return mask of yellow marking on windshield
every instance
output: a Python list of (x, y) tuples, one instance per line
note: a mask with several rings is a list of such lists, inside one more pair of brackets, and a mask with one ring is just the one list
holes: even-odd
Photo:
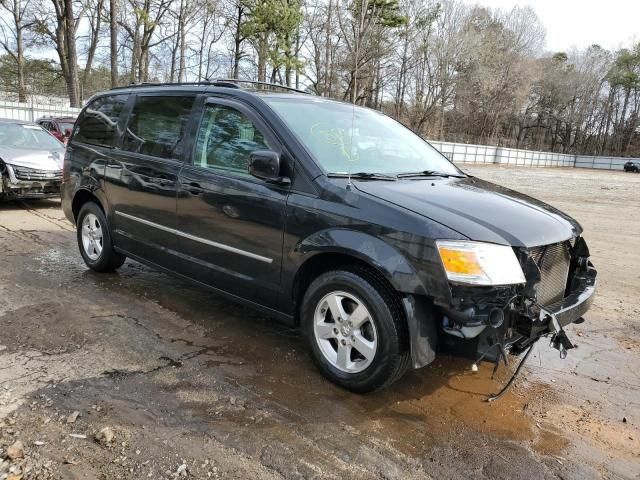
[(321, 129), (322, 125), (320, 122), (311, 126), (310, 131), (311, 134), (323, 137), (326, 143), (338, 147), (342, 155), (350, 162), (354, 162), (358, 160), (358, 155), (350, 153), (345, 143), (345, 130), (338, 128)]

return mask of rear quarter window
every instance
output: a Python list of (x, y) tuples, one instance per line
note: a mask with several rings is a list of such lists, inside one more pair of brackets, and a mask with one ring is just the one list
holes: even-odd
[(193, 95), (183, 96), (141, 96), (136, 99), (135, 105), (130, 115), (123, 144), (123, 150), (166, 159), (177, 159), (181, 157), (192, 107), (195, 99)]
[(100, 146), (113, 147), (117, 144), (118, 132), (117, 126), (122, 112), (127, 102), (128, 94), (121, 94), (119, 95), (110, 95), (97, 98), (90, 103), (81, 114), (76, 122), (73, 137), (74, 141)]

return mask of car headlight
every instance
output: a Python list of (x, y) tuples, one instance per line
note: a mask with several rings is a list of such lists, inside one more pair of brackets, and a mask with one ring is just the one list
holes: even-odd
[(439, 240), (436, 243), (440, 257), (448, 278), (452, 282), (479, 285), (502, 285), (519, 284), (527, 282), (512, 247), (479, 242)]

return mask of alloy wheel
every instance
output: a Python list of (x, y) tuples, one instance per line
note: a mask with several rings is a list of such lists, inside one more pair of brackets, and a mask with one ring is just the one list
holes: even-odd
[(97, 216), (92, 213), (88, 213), (84, 218), (82, 224), (82, 233), (81, 231), (83, 249), (85, 253), (90, 260), (95, 261), (99, 259), (102, 253), (103, 247), (103, 233), (101, 224)]
[(314, 315), (314, 332), (317, 343), (325, 359), (334, 367), (344, 372), (351, 373), (358, 373), (366, 369), (373, 362), (378, 346), (378, 337), (375, 325), (369, 311), (362, 301), (352, 294), (342, 291), (334, 291), (324, 296), (317, 304)]

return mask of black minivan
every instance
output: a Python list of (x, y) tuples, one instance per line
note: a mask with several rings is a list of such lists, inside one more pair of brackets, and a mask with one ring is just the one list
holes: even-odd
[(76, 226), (80, 252), (88, 267), (100, 272), (114, 271), (129, 258), (185, 278), (302, 328), (313, 360), (326, 377), (349, 390), (364, 392), (382, 388), (399, 378), (409, 367), (418, 368), (433, 362), (438, 348), (456, 346), (475, 356), (498, 359), (507, 351), (518, 356), (546, 334), (563, 354), (572, 346), (562, 327), (580, 321), (595, 297), (596, 277), (580, 225), (569, 216), (537, 200), (463, 173), (428, 143), (397, 122), (379, 112), (276, 86), (226, 80), (202, 84), (146, 84), (114, 89), (91, 98), (77, 120), (65, 156), (62, 193), (64, 213)]

